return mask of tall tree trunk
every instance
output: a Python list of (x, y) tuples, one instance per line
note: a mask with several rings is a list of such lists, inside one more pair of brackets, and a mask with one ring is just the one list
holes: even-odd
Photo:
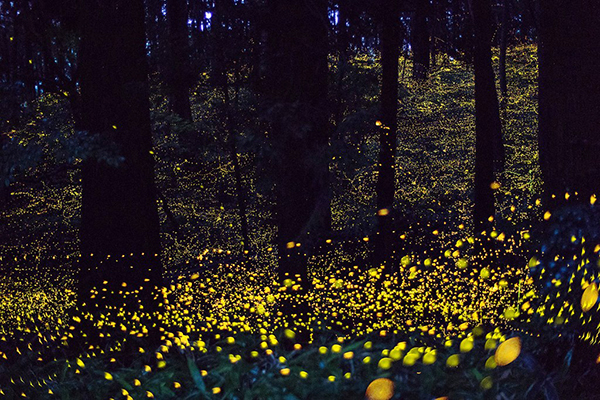
[(592, 0), (584, 0), (575, 4), (558, 0), (547, 0), (541, 2), (539, 58), (539, 143), (540, 159), (546, 195), (564, 199), (565, 191), (572, 196), (577, 192), (583, 200), (588, 201), (590, 195), (600, 193), (600, 137), (598, 131), (600, 124), (600, 60), (600, 3)]
[(437, 65), (438, 42), (439, 20), (439, 11), (438, 0), (432, 0), (431, 5), (431, 10), (429, 22), (430, 30), (430, 69), (435, 69)]
[(188, 11), (187, 0), (166, 0), (166, 8), (169, 28), (170, 58), (167, 63), (170, 91), (171, 110), (183, 119), (191, 120), (192, 117), (189, 96), (190, 82), (190, 61), (189, 46), (188, 23)]
[(398, 0), (382, 0), (382, 13), (381, 48), (382, 77), (381, 82), (381, 124), (379, 128), (380, 140), (379, 169), (376, 189), (377, 194), (378, 234), (375, 241), (376, 261), (389, 263), (393, 250), (393, 226), (392, 221), (395, 192), (395, 162), (397, 131), (398, 74), (399, 42), (399, 22), (400, 4)]
[(348, 50), (349, 44), (349, 39), (347, 23), (346, 3), (342, 1), (338, 3), (338, 30), (337, 35), (338, 65), (338, 70), (336, 86), (336, 100), (334, 118), (335, 127), (338, 128), (343, 119), (344, 110), (343, 107), (344, 79), (346, 75), (348, 67), (348, 58), (349, 54)]
[(36, 85), (33, 55), (33, 42), (31, 32), (28, 31), (27, 26), (27, 19), (30, 18), (30, 10), (27, 9), (19, 15), (19, 20), (23, 30), (22, 42), (23, 52), (23, 58), (21, 61), (21, 79), (24, 85), (24, 91), (26, 101), (33, 101), (36, 97)]
[(240, 231), (243, 243), (243, 250), (249, 250), (250, 245), (245, 192), (243, 186), (243, 182), (235, 135), (236, 129), (236, 125), (232, 114), (236, 111), (233, 107), (229, 93), (230, 89), (227, 76), (227, 62), (225, 53), (226, 45), (225, 39), (228, 25), (223, 23), (223, 17), (226, 13), (227, 8), (225, 2), (228, 0), (215, 0), (215, 11), (213, 15), (213, 21), (215, 25), (213, 27), (214, 38), (213, 43), (213, 73), (215, 85), (221, 93), (223, 101), (220, 108), (219, 113), (223, 128), (224, 137), (226, 138), (227, 146), (234, 169), (234, 176), (235, 188), (238, 206), (238, 216), (240, 220)]
[(107, 0), (102, 2), (92, 1), (82, 8), (83, 17), (80, 59), (82, 120), (84, 128), (116, 153), (106, 158), (91, 157), (84, 161), (82, 180), (83, 186), (81, 236), (82, 267), (79, 276), (79, 296), (84, 302), (92, 287), (108, 281), (111, 288), (117, 290), (123, 281), (133, 290), (141, 286), (145, 288), (161, 284), (162, 277), (160, 259), (159, 222), (155, 194), (148, 92), (148, 83), (144, 23), (144, 5), (142, 0)]
[(422, 80), (427, 79), (430, 65), (430, 42), (428, 24), (428, 19), (430, 12), (430, 7), (429, 0), (416, 0), (416, 6), (413, 25), (413, 72), (413, 77), (418, 80)]
[(491, 185), (494, 181), (494, 170), (501, 171), (504, 157), (503, 152), (501, 126), (494, 74), (491, 58), (492, 18), (490, 0), (472, 0), (470, 4), (474, 28), (474, 54), (475, 88), (476, 138), (474, 205), (474, 222), (475, 232), (478, 233), (489, 228), (490, 224), (488, 218), (494, 215), (494, 197)]
[(270, 27), (268, 39), (269, 75), (269, 88), (273, 117), (271, 134), (276, 156), (275, 164), (276, 194), (277, 199), (276, 212), (278, 232), (279, 274), (282, 279), (296, 275), (306, 281), (308, 273), (303, 249), (295, 245), (330, 230), (331, 222), (328, 156), (329, 131), (327, 97), (328, 49), (327, 45), (328, 23), (326, 0), (270, 0)]
[(510, 17), (510, 0), (504, 0), (503, 5), (503, 9), (500, 32), (499, 43), (499, 81), (502, 98), (502, 103), (505, 103), (505, 99), (508, 94), (506, 71), (506, 59), (507, 51), (508, 33)]

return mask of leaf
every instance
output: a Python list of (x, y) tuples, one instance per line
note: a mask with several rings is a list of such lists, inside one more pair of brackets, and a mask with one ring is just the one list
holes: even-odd
[(548, 380), (547, 380), (545, 384), (544, 385), (543, 390), (545, 397), (546, 400), (560, 400), (556, 389), (553, 383)]
[(118, 383), (120, 383), (123, 387), (124, 388), (129, 391), (133, 391), (134, 389), (127, 381), (120, 376), (116, 376), (115, 378)]
[(193, 380), (197, 388), (199, 389), (202, 394), (207, 395), (206, 388), (199, 370), (193, 359), (189, 357), (187, 357), (187, 365)]

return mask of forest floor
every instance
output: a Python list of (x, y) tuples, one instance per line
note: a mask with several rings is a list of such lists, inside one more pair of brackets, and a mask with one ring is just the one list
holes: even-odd
[[(171, 283), (160, 291), (160, 312), (152, 316), (108, 311), (96, 318), (95, 327), (104, 339), (83, 349), (74, 344), (87, 316), (75, 312), (74, 272), (77, 268), (81, 189), (77, 158), (68, 151), (76, 137), (64, 100), (49, 94), (34, 106), (31, 123), (15, 134), (21, 136), (22, 158), (34, 161), (11, 187), (10, 201), (0, 210), (0, 394), (10, 398), (165, 398), (292, 399), (363, 398), (368, 386), (373, 399), (410, 398), (488, 399), (558, 398), (581, 388), (578, 382), (599, 372), (570, 360), (581, 352), (571, 339), (582, 335), (588, 345), (598, 343), (598, 307), (587, 305), (598, 292), (593, 283), (600, 241), (593, 225), (578, 226), (564, 223), (582, 215), (584, 220), (598, 211), (573, 210), (554, 217), (545, 212), (540, 202), (541, 182), (537, 153), (537, 64), (535, 47), (511, 47), (508, 65), (509, 96), (501, 101), (507, 166), (496, 191), (497, 209), (495, 230), (487, 235), (494, 244), (493, 257), (483, 260), (472, 253), (477, 239), (470, 234), (474, 159), (474, 103), (472, 71), (456, 60), (444, 60), (424, 85), (401, 76), (396, 206), (403, 224), (396, 274), (385, 276), (379, 266), (369, 264), (370, 242), (375, 226), (375, 189), (378, 140), (375, 124), (378, 61), (367, 56), (356, 56), (345, 79), (344, 116), (332, 138), (333, 233), (328, 242), (316, 244), (328, 250), (308, 257), (312, 280), (300, 294), (294, 281), (281, 287), (275, 281), (273, 195), (262, 148), (265, 140), (256, 131), (250, 93), (238, 93), (241, 121), (237, 139), (248, 211), (250, 252), (243, 255), (233, 165), (214, 110), (218, 95), (201, 84), (193, 91), (195, 126), (188, 126), (168, 115), (160, 87), (154, 88), (153, 105), (157, 182), (163, 244), (163, 264)], [(295, 328), (286, 330), (277, 304), (302, 298), (310, 305), (313, 343), (294, 346)], [(201, 132), (203, 144), (194, 154), (177, 146), (177, 136), (190, 130)], [(560, 258), (574, 271), (569, 281), (562, 285), (554, 263)], [(161, 332), (162, 344), (145, 342), (149, 330)], [(595, 398), (581, 391), (580, 399)]]

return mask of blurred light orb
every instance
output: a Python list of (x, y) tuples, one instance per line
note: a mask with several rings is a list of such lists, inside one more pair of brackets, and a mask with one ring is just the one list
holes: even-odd
[(391, 399), (394, 394), (394, 383), (390, 379), (384, 378), (379, 378), (371, 382), (367, 388), (366, 393), (366, 400), (387, 400)]

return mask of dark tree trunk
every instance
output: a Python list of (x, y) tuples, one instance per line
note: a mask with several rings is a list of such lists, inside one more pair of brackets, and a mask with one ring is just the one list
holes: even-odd
[(398, 0), (384, 0), (382, 4), (381, 56), (382, 69), (381, 90), (381, 114), (379, 131), (380, 135), (380, 148), (378, 177), (376, 189), (377, 193), (378, 234), (375, 241), (376, 261), (380, 262), (389, 261), (392, 254), (393, 230), (392, 221), (395, 192), (395, 162), (397, 130), (398, 75), (399, 41), (399, 17), (400, 9)]
[(307, 267), (303, 249), (293, 244), (305, 241), (330, 230), (331, 222), (328, 156), (329, 129), (327, 99), (328, 49), (327, 45), (328, 25), (327, 0), (271, 0), (268, 43), (268, 56), (270, 61), (268, 94), (271, 102), (272, 124), (272, 141), (275, 151), (274, 170), (276, 182), (278, 245), (280, 259), (279, 274), (282, 279), (298, 275), (305, 281), (307, 277)]
[(491, 58), (492, 23), (491, 6), (490, 0), (472, 0), (470, 5), (474, 28), (474, 37), (475, 41), (474, 50), (475, 87), (476, 139), (474, 204), (474, 225), (476, 234), (491, 227), (488, 218), (494, 215), (494, 197), (491, 185), (494, 180), (494, 171), (501, 171), (503, 163), (503, 151), (501, 125), (499, 113), (499, 107)]
[(413, 77), (418, 80), (422, 80), (427, 79), (430, 66), (430, 42), (428, 24), (428, 19), (430, 15), (430, 7), (429, 0), (416, 0), (416, 6), (413, 25)]
[(343, 120), (344, 110), (343, 98), (344, 88), (344, 79), (346, 75), (348, 67), (348, 60), (349, 54), (348, 50), (349, 46), (349, 37), (348, 30), (346, 25), (347, 21), (347, 14), (346, 10), (347, 4), (342, 1), (338, 5), (338, 30), (336, 39), (338, 55), (338, 70), (336, 86), (336, 100), (334, 118), (334, 122), (337, 129)]
[(229, 92), (230, 90), (227, 74), (227, 61), (225, 52), (226, 46), (227, 24), (224, 23), (223, 17), (226, 13), (227, 7), (224, 7), (227, 0), (215, 0), (215, 11), (213, 15), (213, 58), (213, 71), (214, 83), (217, 89), (221, 92), (222, 102), (219, 112), (220, 120), (222, 121), (223, 133), (227, 143), (226, 148), (227, 146), (234, 169), (234, 176), (235, 188), (238, 206), (238, 216), (240, 220), (240, 231), (243, 242), (243, 249), (248, 251), (250, 247), (249, 230), (247, 216), (246, 198), (244, 188), (235, 135), (237, 129), (233, 116), (236, 111), (231, 101)]
[(592, 0), (585, 0), (575, 4), (558, 0), (545, 0), (541, 4), (539, 59), (539, 143), (540, 159), (546, 195), (564, 199), (565, 191), (573, 196), (577, 191), (583, 200), (588, 201), (590, 195), (600, 193), (600, 137), (598, 131), (600, 124), (600, 60), (600, 3)]
[(24, 91), (26, 101), (33, 101), (36, 97), (36, 87), (33, 54), (33, 41), (31, 35), (26, 26), (28, 17), (30, 19), (29, 10), (22, 12), (18, 19), (22, 25), (23, 33), (22, 40), (23, 54), (23, 58), (21, 61), (21, 78), (24, 85)]
[(431, 5), (431, 10), (429, 22), (430, 30), (430, 69), (435, 69), (437, 65), (438, 42), (439, 20), (439, 8), (437, 2), (440, 0), (432, 0)]
[(500, 32), (499, 43), (499, 81), (501, 94), (503, 99), (502, 103), (504, 103), (508, 94), (506, 71), (506, 61), (508, 37), (508, 33), (510, 17), (510, 0), (504, 0)]
[(190, 82), (190, 63), (188, 25), (188, 11), (187, 0), (166, 0), (168, 24), (169, 26), (170, 58), (167, 62), (168, 75), (170, 90), (170, 94), (171, 110), (183, 119), (191, 120), (192, 117), (189, 96)]
[(83, 26), (80, 59), (82, 120), (84, 128), (116, 152), (110, 161), (91, 157), (84, 161), (82, 180), (83, 187), (81, 237), (82, 268), (79, 277), (79, 296), (85, 301), (90, 289), (106, 280), (115, 289), (124, 281), (132, 289), (142, 286), (146, 288), (161, 284), (159, 225), (154, 182), (151, 130), (149, 114), (148, 83), (144, 25), (144, 6), (142, 0), (107, 0), (101, 2), (91, 1), (83, 8)]

